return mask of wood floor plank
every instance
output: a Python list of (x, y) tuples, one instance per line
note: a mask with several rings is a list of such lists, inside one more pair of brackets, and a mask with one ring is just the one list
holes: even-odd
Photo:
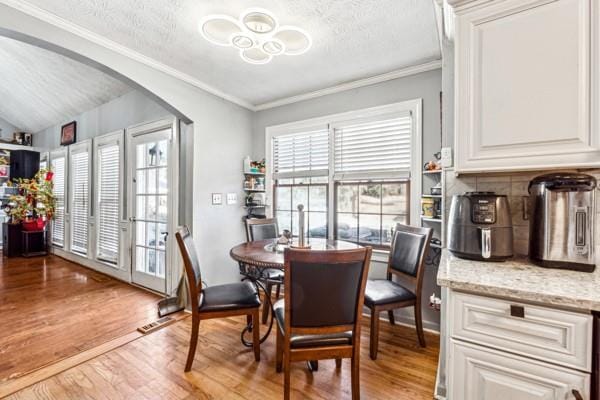
[[(244, 323), (242, 318), (202, 321), (198, 346), (193, 369), (189, 374), (183, 372), (191, 327), (191, 318), (186, 318), (155, 333), (145, 336), (12, 395), (8, 399), (82, 398), (98, 400), (113, 399), (223, 399), (248, 400), (281, 399), (283, 391), (282, 387), (283, 375), (275, 372), (274, 359), (275, 344), (273, 335), (261, 346), (261, 362), (255, 363), (252, 352), (241, 345), (239, 335)], [(373, 362), (368, 355), (368, 320), (363, 321), (363, 339), (361, 345), (361, 394), (363, 399), (390, 399), (407, 400), (432, 399), (439, 348), (437, 335), (425, 333), (429, 346), (423, 349), (418, 346), (414, 329), (382, 323), (379, 358)], [(333, 359), (320, 362), (318, 373), (310, 373), (304, 363), (294, 363), (292, 370), (292, 399), (350, 399), (350, 363), (344, 360), (341, 370), (336, 370)]]
[(159, 298), (151, 293), (102, 275), (94, 271), (55, 256), (36, 258), (0, 258), (0, 319), (2, 326), (0, 333), (0, 385), (42, 367), (67, 358), (134, 331), (139, 327), (158, 318), (156, 304)]

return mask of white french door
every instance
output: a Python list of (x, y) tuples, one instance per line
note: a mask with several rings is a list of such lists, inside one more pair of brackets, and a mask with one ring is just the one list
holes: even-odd
[(89, 234), (91, 185), (91, 141), (85, 141), (69, 146), (69, 195), (67, 221), (69, 225), (69, 250), (80, 255), (88, 255), (90, 241)]
[(122, 195), (123, 191), (124, 154), (123, 131), (118, 131), (95, 138), (94, 143), (94, 157), (95, 163), (94, 186), (94, 197), (96, 233), (95, 244), (95, 259), (117, 269), (121, 269), (121, 250), (127, 247), (122, 245), (121, 228), (122, 207), (123, 199)]
[(171, 240), (171, 236), (175, 213), (174, 209), (174, 167), (177, 161), (173, 155), (174, 143), (173, 125), (167, 126), (158, 122), (128, 130), (129, 148), (128, 164), (130, 188), (129, 205), (132, 237), (131, 250), (131, 260), (132, 282), (160, 292), (165, 292), (165, 277), (169, 274), (170, 256), (171, 252), (167, 245)]
[(66, 172), (67, 162), (67, 151), (64, 149), (61, 149), (50, 152), (50, 168), (53, 172), (53, 176), (54, 194), (56, 199), (56, 203), (54, 215), (54, 219), (51, 226), (51, 239), (52, 245), (62, 248), (65, 248), (66, 226), (66, 188), (67, 176)]

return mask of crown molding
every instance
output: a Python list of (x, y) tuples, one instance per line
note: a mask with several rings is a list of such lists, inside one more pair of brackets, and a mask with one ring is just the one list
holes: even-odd
[(375, 84), (420, 73), (442, 68), (442, 60), (435, 60), (429, 62), (404, 68), (367, 78), (361, 79), (314, 91), (261, 104), (255, 106), (255, 111), (259, 111), (299, 102), (320, 97), (345, 91)]
[(240, 98), (227, 94), (212, 86), (178, 70), (164, 64), (131, 49), (90, 31), (78, 25), (64, 19), (54, 14), (40, 8), (24, 0), (0, 0), (0, 2), (23, 13), (85, 39), (98, 45), (141, 63), (147, 66), (171, 76), (216, 96), (248, 109), (254, 111), (254, 105)]

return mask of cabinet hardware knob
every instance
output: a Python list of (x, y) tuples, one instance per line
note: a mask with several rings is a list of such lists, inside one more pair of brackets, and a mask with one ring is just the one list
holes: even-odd
[(584, 400), (583, 396), (580, 393), (577, 389), (572, 389), (572, 393), (575, 399), (578, 400)]

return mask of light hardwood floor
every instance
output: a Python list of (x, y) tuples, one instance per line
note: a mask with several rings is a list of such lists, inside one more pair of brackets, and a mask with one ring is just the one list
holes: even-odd
[[(275, 372), (274, 364), (275, 346), (273, 333), (261, 348), (261, 362), (255, 363), (251, 350), (241, 346), (239, 335), (243, 325), (243, 318), (202, 321), (200, 328), (200, 337), (194, 365), (190, 373), (183, 373), (190, 332), (190, 318), (186, 318), (159, 331), (136, 340), (14, 394), (8, 399), (243, 399), (282, 399), (283, 375)], [(382, 321), (379, 358), (373, 362), (368, 356), (368, 321), (364, 319), (361, 349), (361, 394), (363, 399), (392, 399), (405, 400), (432, 399), (439, 348), (439, 336), (427, 333), (428, 347), (424, 349), (418, 347), (414, 329), (401, 326), (392, 326)], [(292, 364), (292, 399), (350, 399), (350, 376), (349, 363), (344, 361), (341, 371), (335, 370), (335, 362), (331, 361), (320, 361), (319, 371), (310, 374), (304, 363)]]
[(55, 256), (37, 258), (0, 258), (0, 385), (39, 368), (74, 355), (136, 330), (136, 328), (156, 319), (158, 296), (110, 278)]

